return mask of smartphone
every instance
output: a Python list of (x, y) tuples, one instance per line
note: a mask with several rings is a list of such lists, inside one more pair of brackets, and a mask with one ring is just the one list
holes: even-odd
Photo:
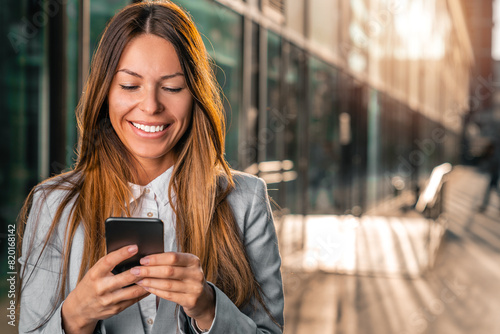
[(140, 266), (140, 259), (148, 255), (164, 252), (164, 236), (163, 223), (160, 219), (154, 218), (113, 217), (109, 217), (105, 222), (105, 232), (107, 253), (111, 252), (128, 245), (132, 245), (136, 244), (139, 252), (132, 257), (123, 261), (114, 268), (112, 272), (117, 274), (136, 266)]

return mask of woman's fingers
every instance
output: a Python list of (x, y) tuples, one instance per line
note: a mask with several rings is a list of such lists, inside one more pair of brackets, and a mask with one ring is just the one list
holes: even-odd
[(138, 249), (137, 245), (130, 245), (121, 248), (106, 255), (99, 260), (94, 267), (98, 274), (103, 276), (112, 271), (114, 267), (123, 261), (131, 257), (137, 253)]
[(106, 293), (132, 284), (137, 282), (137, 277), (130, 273), (130, 269), (117, 275), (110, 274), (114, 267), (123, 261), (135, 255), (138, 251), (137, 244), (123, 247), (104, 256), (93, 266), (89, 272), (89, 279), (95, 282), (101, 280), (97, 288), (97, 294), (101, 295)]
[(114, 276), (111, 272), (114, 267), (124, 260), (136, 254), (138, 250), (136, 245), (121, 248), (108, 254), (99, 260), (86, 274), (76, 287), (67, 297), (63, 305), (62, 313), (64, 328), (69, 332), (82, 332), (95, 327), (95, 323), (100, 319), (105, 319), (122, 311), (129, 306), (135, 303), (149, 294), (144, 288), (136, 285), (129, 286), (140, 279), (129, 270)]
[(172, 301), (182, 306), (187, 315), (195, 319), (204, 321), (205, 324), (211, 324), (215, 315), (215, 293), (210, 285), (206, 282), (199, 258), (192, 254), (186, 253), (171, 252), (167, 253), (155, 254), (141, 259), (141, 266), (132, 268), (130, 272), (139, 278), (143, 279), (136, 283), (156, 296)]
[(185, 267), (166, 265), (160, 265), (156, 266), (148, 266), (134, 267), (129, 272), (137, 277), (145, 278), (144, 277), (160, 278), (180, 280), (184, 280), (188, 279), (201, 282), (204, 280), (204, 276), (202, 270), (196, 267)]
[(173, 279), (146, 278), (145, 278), (137, 283), (137, 285), (153, 293), (151, 290), (152, 289), (174, 292), (183, 293), (201, 294), (203, 285), (195, 285), (185, 281)]
[(102, 311), (99, 316), (104, 319), (119, 313), (125, 309), (139, 301), (151, 293), (144, 290), (143, 288), (136, 286), (138, 289), (131, 294), (130, 296), (130, 292), (126, 293), (125, 296), (117, 296), (113, 297), (114, 301), (105, 307), (103, 307)]
[(140, 260), (141, 265), (146, 266), (156, 266), (160, 265), (179, 266), (183, 267), (194, 266), (200, 267), (200, 262), (199, 258), (192, 254), (187, 253), (173, 252), (165, 252), (167, 253), (162, 253), (150, 255), (145, 257)]
[(150, 293), (143, 288), (137, 285), (132, 286), (120, 289), (114, 291), (109, 294), (108, 301), (109, 305), (122, 303), (123, 302), (130, 302), (130, 305), (143, 298), (150, 294)]
[(127, 270), (119, 274), (107, 277), (106, 282), (103, 287), (103, 289), (110, 291), (116, 290), (122, 288), (130, 286), (130, 285), (135, 283), (140, 280), (140, 277), (131, 273), (131, 270)]
[(196, 300), (191, 294), (187, 294), (182, 292), (167, 291), (159, 289), (152, 288), (148, 288), (149, 292), (163, 299), (168, 300), (172, 302), (180, 305), (184, 308), (188, 308), (195, 304)]
[(214, 293), (212, 288), (208, 284), (202, 285), (192, 286), (186, 283), (179, 281), (171, 280), (149, 279), (145, 279), (138, 284), (151, 293), (159, 297), (173, 302), (182, 306), (185, 311), (189, 312), (190, 316), (203, 313), (207, 310), (211, 310), (214, 306)]

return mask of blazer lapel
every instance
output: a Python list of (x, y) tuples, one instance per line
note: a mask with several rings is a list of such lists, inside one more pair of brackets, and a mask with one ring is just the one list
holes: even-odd
[(118, 314), (114, 316), (103, 321), (104, 329), (103, 334), (115, 334), (132, 333), (145, 334), (141, 317), (138, 302), (129, 307)]
[[(178, 305), (168, 300), (160, 299), (160, 302), (157, 311), (154, 324), (152, 330), (152, 334), (177, 334), (175, 333), (183, 334), (182, 328), (181, 330), (177, 331), (177, 325), (176, 307)], [(177, 313), (180, 313), (180, 308), (178, 308)]]

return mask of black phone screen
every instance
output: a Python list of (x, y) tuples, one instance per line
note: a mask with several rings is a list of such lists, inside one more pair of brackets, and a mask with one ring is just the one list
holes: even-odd
[(145, 256), (152, 254), (160, 253), (164, 252), (163, 237), (164, 239), (163, 223), (160, 219), (154, 218), (113, 217), (106, 219), (105, 226), (107, 254), (125, 246), (137, 244), (139, 252), (132, 257), (123, 261), (114, 268), (112, 272), (117, 274), (136, 266), (140, 266), (140, 259)]

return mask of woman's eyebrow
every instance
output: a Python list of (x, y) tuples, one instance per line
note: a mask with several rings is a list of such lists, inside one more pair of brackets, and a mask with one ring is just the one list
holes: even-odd
[[(116, 72), (123, 72), (132, 76), (134, 76), (142, 79), (143, 77), (139, 74), (128, 69), (121, 69)], [(178, 76), (184, 76), (184, 74), (180, 72), (176, 72), (176, 73), (166, 75), (161, 77), (160, 79), (163, 80), (169, 79)]]
[(172, 78), (178, 76), (184, 76), (184, 74), (180, 72), (176, 72), (176, 73), (168, 75), (163, 76), (162, 75), (161, 80), (164, 80)]
[(132, 76), (134, 76), (142, 79), (143, 77), (137, 73), (127, 69), (121, 69), (117, 71), (117, 73), (119, 72), (123, 72)]

